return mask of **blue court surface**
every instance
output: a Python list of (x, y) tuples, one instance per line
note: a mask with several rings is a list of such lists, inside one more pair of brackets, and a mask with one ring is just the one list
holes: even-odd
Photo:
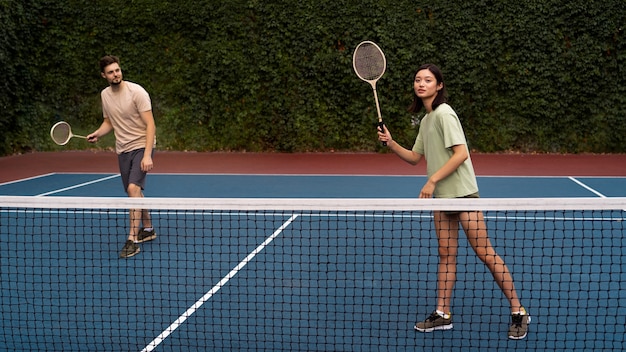
[[(426, 180), (425, 176), (355, 176), (259, 175), (150, 174), (147, 179), (145, 195), (149, 197), (216, 198), (415, 198)], [(596, 197), (626, 197), (626, 177), (532, 177), (490, 176), (478, 178), (481, 197), (492, 198)], [(125, 197), (119, 174), (90, 174), (54, 173), (0, 185), (0, 195), (41, 196), (68, 196)]]
[[(412, 326), (430, 314), (436, 303), (437, 241), (429, 213), (374, 214), (262, 213), (219, 211), (201, 214), (158, 210), (152, 213), (159, 234), (156, 240), (142, 244), (142, 251), (135, 257), (120, 260), (118, 254), (125, 237), (128, 215), (126, 211), (86, 213), (66, 227), (63, 210), (23, 212), (14, 217), (11, 210), (1, 208), (0, 240), (1, 288), (0, 350), (205, 351), (408, 351), (443, 350), (544, 350), (548, 351), (626, 350), (626, 239), (624, 235), (624, 209), (595, 213), (566, 212), (545, 214), (517, 213), (513, 217), (485, 212), (492, 242), (512, 272), (520, 298), (533, 317), (528, 337), (520, 341), (506, 339), (510, 320), (508, 302), (461, 235), (457, 279), (453, 298), (454, 330), (418, 334)], [(184, 198), (415, 198), (426, 180), (425, 176), (364, 176), (149, 174), (145, 197)], [(626, 197), (626, 177), (478, 177), (482, 198), (585, 198)], [(62, 174), (56, 173), (0, 184), (0, 195), (50, 197), (125, 197), (118, 174)]]

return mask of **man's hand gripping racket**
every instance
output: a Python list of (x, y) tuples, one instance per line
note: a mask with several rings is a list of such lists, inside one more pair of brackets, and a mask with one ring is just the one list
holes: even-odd
[[(354, 70), (358, 77), (372, 86), (378, 115), (378, 125), (381, 131), (384, 132), (384, 125), (381, 114), (376, 88), (376, 82), (384, 75), (386, 68), (386, 60), (383, 52), (376, 44), (370, 41), (363, 41), (356, 48), (353, 55), (353, 64)], [(386, 141), (381, 144), (386, 145)]]

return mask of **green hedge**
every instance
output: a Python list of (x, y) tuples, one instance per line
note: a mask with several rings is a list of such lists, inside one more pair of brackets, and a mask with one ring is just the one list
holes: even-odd
[[(244, 0), (176, 1), (0, 0), (0, 61), (5, 73), (0, 88), (0, 103), (4, 112), (0, 118), (0, 154), (57, 149), (47, 136), (51, 124), (61, 119), (69, 121), (77, 132), (89, 133), (101, 122), (99, 92), (107, 83), (99, 76), (98, 59), (105, 54), (119, 55), (126, 79), (142, 84), (151, 94), (158, 131), (159, 149), (210, 151), (383, 151), (375, 137), (376, 111), (370, 87), (353, 74), (351, 58), (354, 49), (361, 40), (375, 40), (386, 53), (389, 68), (377, 86), (384, 118), (397, 139), (409, 147), (415, 136), (418, 117), (405, 111), (411, 100), (413, 75), (420, 64), (431, 61), (443, 69), (453, 106), (459, 113), (472, 148), (479, 151), (566, 152), (626, 153), (626, 82), (624, 22), (626, 7), (624, 0), (520, 1), (386, 1), (307, 0), (291, 1)], [(88, 143), (75, 139), (68, 148), (89, 148)], [(114, 139), (110, 137), (98, 147), (111, 148)]]

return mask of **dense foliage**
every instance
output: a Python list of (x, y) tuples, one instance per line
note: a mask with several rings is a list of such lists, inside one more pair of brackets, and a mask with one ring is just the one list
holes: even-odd
[[(624, 32), (626, 4), (623, 0), (430, 1), (398, 0), (300, 0), (296, 1), (240, 0), (167, 1), (147, 0), (0, 0), (0, 62), (4, 71), (0, 86), (0, 154), (56, 149), (48, 135), (49, 127), (57, 120), (69, 120), (77, 133), (90, 133), (101, 121), (99, 92), (107, 83), (99, 76), (98, 59), (105, 54), (119, 55), (126, 79), (143, 85), (151, 94), (158, 131), (159, 149), (211, 151), (222, 150), (270, 151), (381, 151), (375, 135), (376, 112), (371, 88), (355, 76), (352, 69), (352, 51), (361, 40), (374, 40), (386, 53), (389, 68), (377, 86), (384, 118), (395, 138), (410, 147), (420, 118), (405, 111), (412, 98), (412, 80), (416, 68), (425, 61), (437, 64), (443, 69), (452, 104), (459, 114), (472, 148), (479, 151), (588, 152), (626, 152), (626, 41)], [(88, 148), (88, 143), (74, 139), (67, 148)], [(113, 145), (113, 136), (98, 145), (105, 149)]]

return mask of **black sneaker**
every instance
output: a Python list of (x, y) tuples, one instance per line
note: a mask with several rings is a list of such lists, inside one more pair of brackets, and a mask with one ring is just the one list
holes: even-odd
[(155, 229), (147, 230), (144, 228), (142, 229), (141, 229), (137, 237), (137, 242), (140, 243), (146, 242), (155, 239), (157, 236), (154, 230)]
[(524, 339), (527, 335), (528, 331), (528, 327), (531, 321), (531, 318), (524, 308), (522, 308), (522, 312), (518, 314), (512, 314), (512, 322), (509, 328), (508, 336), (510, 340), (511, 339), (517, 340)]
[(131, 257), (135, 255), (140, 252), (140, 247), (135, 243), (131, 240), (127, 240), (120, 254), (120, 258), (126, 258)]
[(452, 319), (450, 314), (448, 318), (443, 317), (436, 312), (433, 312), (425, 321), (416, 323), (415, 330), (422, 332), (431, 332), (437, 330), (448, 330), (453, 328)]

